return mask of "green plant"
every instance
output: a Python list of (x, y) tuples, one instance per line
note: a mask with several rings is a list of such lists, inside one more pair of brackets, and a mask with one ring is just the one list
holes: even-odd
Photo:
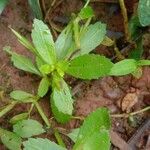
[(131, 18), (129, 22), (129, 30), (131, 35), (131, 39), (136, 42), (136, 48), (132, 50), (129, 54), (129, 57), (137, 60), (140, 60), (144, 51), (143, 48), (143, 44), (142, 39), (144, 32), (145, 31), (141, 31), (145, 29), (143, 28), (150, 25), (150, 11), (149, 13), (150, 7), (150, 0), (139, 0), (138, 7), (137, 9)]
[[(89, 23), (93, 14), (91, 7), (87, 6), (82, 9), (80, 13), (76, 16), (74, 15), (72, 20), (59, 36), (55, 43), (54, 42), (50, 31), (46, 25), (42, 21), (35, 19), (34, 21), (32, 33), (31, 35), (34, 46), (26, 39), (18, 33), (15, 30), (11, 29), (18, 38), (21, 43), (35, 55), (35, 64), (30, 59), (11, 51), (10, 49), (6, 48), (4, 49), (11, 55), (11, 59), (14, 65), (18, 68), (32, 73), (40, 76), (42, 79), (39, 85), (37, 93), (37, 97), (43, 97), (48, 91), (51, 86), (52, 89), (51, 100), (51, 107), (54, 115), (57, 121), (64, 123), (68, 121), (71, 117), (73, 110), (73, 100), (71, 95), (70, 88), (65, 81), (64, 78), (65, 73), (69, 74), (75, 77), (83, 79), (96, 79), (108, 75), (113, 64), (109, 59), (103, 56), (92, 54), (88, 54), (104, 40), (106, 32), (106, 25), (102, 23), (98, 22), (89, 26)], [(24, 96), (22, 92), (15, 91), (11, 94), (11, 98), (16, 99)], [(83, 25), (79, 25), (79, 21), (88, 19)], [(31, 96), (26, 93), (25, 97), (29, 98)], [(20, 97), (14, 97), (14, 93)]]
[[(96, 111), (91, 113), (84, 121), (83, 125), (79, 128), (75, 130), (78, 132), (72, 134), (74, 134), (74, 142), (73, 150), (84, 149), (82, 150), (93, 149), (109, 150), (110, 146), (110, 142), (109, 131), (111, 124), (108, 110), (104, 108), (100, 108), (102, 109), (97, 109)], [(29, 138), (23, 142), (24, 150), (39, 150), (37, 149), (46, 150), (66, 150), (66, 148), (51, 141), (47, 139), (37, 138), (30, 138), (33, 136), (38, 135), (45, 132), (45, 130), (41, 124), (36, 121), (31, 119), (26, 119), (28, 120), (18, 120), (13, 126), (13, 132), (8, 131), (1, 128), (0, 129), (0, 135), (1, 141), (5, 144), (8, 149), (13, 150), (20, 150), (21, 148), (22, 142), (24, 138)], [(71, 135), (71, 134), (67, 135), (72, 139), (73, 139)], [(93, 147), (93, 142), (95, 143)]]
[[(141, 54), (137, 58), (125, 59), (113, 64), (111, 60), (103, 56), (89, 53), (93, 50), (100, 44), (109, 45), (109, 46), (114, 44), (114, 42), (106, 36), (106, 25), (100, 22), (94, 24), (90, 24), (91, 19), (94, 15), (91, 7), (87, 6), (88, 2), (87, 3), (78, 15), (73, 14), (70, 22), (60, 34), (56, 41), (54, 42), (50, 31), (46, 24), (36, 18), (34, 21), (32, 35), (31, 33), (33, 46), (28, 40), (13, 29), (10, 30), (18, 37), (19, 42), (34, 54), (35, 58), (34, 60), (13, 52), (10, 47), (6, 47), (3, 49), (11, 55), (11, 60), (16, 68), (38, 75), (41, 78), (36, 95), (19, 90), (15, 90), (10, 93), (11, 101), (5, 108), (0, 111), (0, 117), (2, 116), (12, 109), (17, 103), (30, 103), (31, 107), (29, 111), (15, 116), (9, 122), (13, 124), (13, 133), (0, 128), (0, 136), (3, 143), (10, 149), (20, 150), (22, 138), (30, 138), (23, 143), (25, 150), (31, 150), (31, 144), (35, 150), (37, 146), (42, 148), (40, 149), (64, 149), (65, 145), (56, 129), (54, 133), (59, 145), (46, 139), (41, 139), (39, 138), (35, 139), (30, 137), (46, 132), (46, 131), (41, 124), (34, 120), (30, 119), (30, 114), (33, 108), (36, 107), (39, 113), (46, 124), (48, 129), (52, 126), (38, 102), (43, 97), (48, 93), (50, 88), (52, 91), (50, 97), (51, 108), (56, 120), (61, 123), (65, 123), (72, 118), (74, 101), (72, 97), (71, 90), (65, 79), (65, 74), (78, 78), (86, 80), (97, 79), (100, 77), (109, 76), (120, 76), (132, 73), (131, 74), (137, 77), (141, 76), (142, 71), (141, 66), (150, 65), (150, 60), (141, 60)], [(104, 109), (99, 109), (94, 112), (84, 121), (83, 126), (79, 129), (75, 130), (74, 138), (68, 134), (75, 143), (73, 150), (84, 149), (82, 150), (92, 149), (96, 150), (100, 148), (105, 150), (109, 149), (110, 145), (109, 131), (110, 127), (110, 118), (107, 110), (103, 108)], [(135, 24), (129, 25), (136, 34)], [(14, 143), (15, 147), (10, 146)], [(141, 50), (139, 45), (137, 49)]]

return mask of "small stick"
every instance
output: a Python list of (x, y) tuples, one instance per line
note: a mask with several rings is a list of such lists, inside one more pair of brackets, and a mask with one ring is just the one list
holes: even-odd
[(119, 5), (120, 3), (121, 10), (123, 17), (124, 21), (123, 19), (124, 23), (125, 36), (126, 40), (126, 41), (130, 41), (130, 34), (128, 26), (128, 19), (126, 7), (124, 1), (125, 0), (119, 0)]
[[(129, 116), (133, 116), (144, 112), (150, 110), (150, 106), (147, 107), (142, 109), (134, 112), (129, 113), (117, 114), (111, 114), (110, 116), (114, 118), (128, 118)], [(86, 118), (82, 116), (72, 116), (72, 119), (83, 120)]]
[(118, 3), (118, 0), (92, 0), (89, 2), (95, 2), (108, 3)]
[(133, 116), (144, 112), (150, 110), (150, 106), (149, 106), (145, 108), (131, 113), (115, 114), (112, 114), (111, 117), (116, 118), (128, 118), (129, 116)]
[(41, 0), (41, 2), (44, 14), (44, 16), (46, 12), (45, 1), (45, 0)]

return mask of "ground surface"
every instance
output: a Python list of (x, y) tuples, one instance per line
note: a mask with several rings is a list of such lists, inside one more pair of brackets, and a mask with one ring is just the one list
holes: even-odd
[[(108, 107), (111, 113), (120, 113), (128, 111), (129, 112), (139, 110), (150, 104), (150, 68), (146, 66), (143, 70), (143, 74), (140, 79), (136, 79), (132, 76), (116, 77), (109, 77), (101, 79), (90, 81), (80, 81), (72, 79), (68, 79), (68, 82), (72, 88), (74, 92), (75, 103), (74, 116), (86, 116), (92, 111), (99, 107)], [(33, 57), (17, 40), (8, 27), (9, 26), (20, 32), (27, 37), (30, 38), (30, 34), (32, 22), (33, 17), (26, 1), (19, 0), (15, 0), (10, 2), (0, 17), (0, 92), (1, 94), (0, 107), (7, 104), (8, 100), (9, 94), (12, 90), (19, 89), (27, 91), (27, 92), (36, 93), (38, 84), (40, 79), (37, 77), (14, 68), (10, 60), (10, 57), (3, 51), (3, 47), (7, 45), (11, 46), (13, 50), (19, 53), (27, 56), (33, 58)], [(123, 34), (123, 27), (122, 16), (118, 4), (103, 3), (99, 2), (91, 3), (96, 15), (95, 20), (100, 20), (103, 22), (107, 23), (109, 34), (113, 37), (117, 38)], [(114, 132), (118, 135), (123, 138), (124, 142), (128, 141), (138, 129), (141, 124), (148, 118), (148, 113), (142, 113), (135, 116), (132, 122), (125, 118), (112, 118), (112, 128)], [(81, 1), (73, 0), (70, 4), (69, 0), (65, 0), (67, 1), (61, 3), (53, 12), (51, 16), (53, 22), (54, 22), (58, 25), (63, 25), (63, 26), (67, 23), (69, 16), (72, 12), (77, 12), (82, 6)], [(26, 105), (19, 105), (9, 113), (2, 118), (0, 118), (0, 127), (11, 129), (11, 125), (7, 122), (11, 117), (22, 112), (30, 108)], [(52, 116), (49, 105), (49, 100), (48, 96), (42, 100), (41, 105), (46, 113), (50, 119)], [(110, 58), (113, 50), (112, 48), (107, 48), (103, 46), (99, 46), (96, 50), (96, 53), (104, 54)], [(68, 125), (62, 125), (58, 124), (56, 125), (64, 128), (68, 130), (78, 127), (82, 121), (76, 120), (72, 120)], [(145, 43), (145, 48), (148, 54), (150, 49), (149, 44), (150, 35), (147, 33)], [(36, 110), (34, 110), (31, 117), (37, 119), (42, 122), (41, 119), (36, 112)], [(141, 144), (139, 149), (144, 149), (143, 146), (147, 144), (143, 142), (142, 136), (141, 135)], [(45, 137), (53, 139), (54, 138), (48, 133), (42, 136)], [(65, 139), (68, 145), (69, 150), (71, 143)], [(5, 148), (0, 144), (0, 150), (5, 150)], [(128, 6), (131, 14), (132, 8), (131, 5)], [(148, 132), (145, 133), (146, 139), (148, 135)], [(117, 147), (119, 143), (113, 143)], [(115, 138), (117, 136), (111, 135)], [(150, 57), (147, 54), (146, 57)]]

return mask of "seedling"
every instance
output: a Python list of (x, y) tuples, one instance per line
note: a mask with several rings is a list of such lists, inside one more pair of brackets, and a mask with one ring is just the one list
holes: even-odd
[[(31, 35), (33, 44), (31, 44), (28, 40), (13, 29), (10, 30), (17, 36), (20, 43), (33, 53), (35, 57), (34, 61), (22, 55), (13, 52), (9, 46), (4, 48), (11, 56), (11, 60), (16, 68), (38, 75), (41, 78), (36, 95), (19, 90), (12, 91), (10, 94), (12, 101), (10, 104), (0, 111), (0, 117), (2, 116), (12, 109), (17, 103), (30, 103), (31, 107), (29, 111), (15, 116), (9, 122), (13, 124), (13, 133), (0, 128), (0, 136), (3, 143), (11, 150), (20, 150), (23, 138), (28, 138), (28, 140), (23, 142), (24, 148), (26, 150), (32, 150), (31, 146), (36, 149), (36, 147), (46, 150), (48, 149), (65, 150), (65, 145), (56, 129), (55, 136), (59, 144), (59, 145), (46, 139), (36, 138), (30, 138), (43, 133), (46, 131), (41, 124), (34, 120), (30, 119), (30, 114), (34, 106), (35, 106), (46, 124), (48, 129), (52, 126), (38, 102), (38, 101), (48, 93), (49, 89), (51, 89), (50, 102), (52, 111), (56, 120), (61, 123), (65, 123), (72, 118), (73, 108), (73, 102), (74, 102), (69, 85), (65, 82), (65, 75), (68, 75), (85, 80), (97, 79), (106, 76), (123, 76), (121, 75), (131, 74), (139, 78), (142, 72), (141, 67), (146, 65), (150, 65), (150, 60), (144, 60), (131, 58), (123, 60), (114, 64), (107, 57), (89, 53), (101, 44), (110, 45), (114, 44), (112, 40), (106, 37), (106, 25), (100, 22), (96, 22), (95, 24), (90, 24), (91, 19), (93, 16), (93, 10), (87, 4), (81, 10), (78, 15), (73, 14), (70, 22), (60, 34), (55, 43), (49, 29), (41, 20), (34, 19), (33, 28)], [(82, 150), (92, 149), (99, 150), (97, 149), (106, 150), (110, 150), (110, 137), (109, 137), (110, 121), (109, 114), (106, 108), (98, 109), (87, 117), (80, 129), (76, 129), (74, 132), (68, 135), (74, 142), (73, 150), (84, 149)], [(147, 25), (147, 21), (141, 19), (140, 24)], [(139, 6), (140, 13), (144, 10)], [(144, 4), (140, 0), (140, 6)], [(72, 134), (75, 136), (72, 138)]]
[[(47, 26), (41, 21), (37, 19), (34, 20), (33, 29), (31, 35), (34, 46), (24, 37), (19, 34), (15, 30), (11, 29), (21, 43), (35, 55), (35, 62), (33, 63), (31, 59), (13, 52), (9, 49), (4, 49), (11, 55), (11, 59), (15, 67), (28, 72), (38, 75), (42, 78), (38, 88), (37, 97), (43, 97), (48, 91), (51, 86), (52, 92), (50, 97), (51, 107), (53, 113), (57, 121), (63, 123), (67, 122), (71, 118), (73, 110), (73, 100), (71, 95), (70, 88), (64, 79), (64, 75), (68, 74), (81, 79), (96, 79), (108, 75), (113, 64), (109, 59), (103, 56), (92, 54), (88, 54), (95, 48), (104, 40), (106, 32), (106, 25), (100, 22), (93, 24), (89, 25), (89, 21), (93, 16), (93, 12), (91, 7), (87, 6), (82, 9), (80, 13), (76, 17), (74, 14), (73, 18), (68, 25), (62, 32), (59, 36), (55, 43), (54, 42), (50, 31)], [(19, 98), (23, 95), (14, 91), (15, 95), (19, 94)], [(79, 24), (82, 19), (85, 23), (81, 25)], [(11, 98), (15, 99), (12, 95)]]
[[(75, 143), (73, 147), (73, 150), (77, 150), (82, 148), (84, 150), (90, 149), (94, 149), (109, 150), (110, 148), (110, 143), (109, 130), (111, 125), (108, 110), (104, 108), (101, 108), (90, 114), (85, 120), (83, 124), (80, 128), (76, 129), (76, 132), (71, 132), (73, 133), (68, 135), (73, 141)], [(13, 126), (13, 132), (8, 131), (1, 128), (0, 129), (0, 136), (2, 141), (6, 146), (9, 150), (20, 150), (21, 148), (22, 142), (24, 138), (29, 138), (23, 142), (24, 150), (31, 150), (35, 149), (36, 150), (37, 148), (43, 150), (54, 150), (52, 149), (59, 150), (67, 150), (64, 146), (58, 145), (55, 143), (47, 139), (37, 138), (30, 138), (33, 136), (38, 135), (45, 132), (45, 130), (41, 124), (34, 120), (30, 119), (26, 120), (21, 120), (17, 122)], [(71, 134), (74, 134), (74, 139), (72, 138)], [(93, 142), (95, 143), (93, 146)]]

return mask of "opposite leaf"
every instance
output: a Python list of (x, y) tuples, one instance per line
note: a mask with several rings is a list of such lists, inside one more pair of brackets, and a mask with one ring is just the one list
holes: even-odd
[(45, 131), (40, 123), (35, 120), (29, 119), (27, 120), (23, 120), (18, 122), (14, 125), (13, 126), (13, 130), (15, 133), (23, 138), (26, 138), (37, 135), (44, 133)]
[(49, 88), (50, 84), (50, 82), (47, 77), (46, 77), (42, 78), (42, 79), (38, 88), (38, 95), (41, 97), (43, 97), (47, 92)]
[[(103, 136), (101, 137), (100, 130), (103, 134), (104, 128), (105, 130), (105, 131), (110, 129), (110, 124), (111, 126), (109, 114), (107, 109), (103, 108), (99, 108), (101, 109), (98, 109), (94, 112), (89, 115), (85, 120), (83, 124), (80, 129), (77, 140), (73, 149), (73, 150), (77, 150), (83, 148), (83, 150), (85, 150), (86, 146), (89, 142), (90, 140), (88, 139), (94, 140), (95, 143), (99, 143), (100, 142), (99, 139), (100, 138), (103, 138)], [(109, 143), (109, 142), (108, 138), (104, 139), (106, 138), (104, 137), (103, 141), (107, 140), (107, 143)], [(91, 137), (95, 135), (96, 137)], [(97, 138), (96, 138), (97, 136), (99, 137)], [(84, 147), (85, 145), (85, 148)]]
[(113, 64), (110, 60), (103, 56), (92, 54), (85, 54), (87, 55), (80, 56), (74, 59), (70, 62), (70, 66), (68, 68), (66, 72), (71, 75), (78, 78), (85, 79), (97, 79), (97, 78), (106, 76), (109, 72), (113, 65)]
[(55, 143), (50, 141), (51, 140), (39, 138), (33, 139), (35, 138), (29, 138), (27, 141), (23, 142), (24, 148), (23, 150), (66, 150), (66, 149), (60, 146)]
[(56, 61), (55, 47), (53, 39), (49, 29), (48, 26), (41, 21), (37, 19), (34, 19), (34, 23), (33, 25), (34, 29), (32, 31), (32, 39), (38, 53), (43, 60), (48, 64), (50, 64), (50, 65), (55, 63)]
[(4, 50), (10, 54), (11, 56), (11, 61), (13, 62), (14, 66), (18, 68), (19, 69), (32, 73), (36, 74), (40, 76), (41, 76), (41, 74), (38, 70), (34, 65), (31, 60), (31, 59), (28, 58), (22, 55), (20, 55), (16, 53), (11, 51), (10, 48), (11, 47), (4, 47)]
[(12, 32), (15, 34), (18, 39), (20, 43), (32, 52), (36, 54), (37, 53), (36, 50), (28, 40), (23, 36), (18, 33), (18, 32), (11, 28)]
[(12, 132), (5, 130), (0, 128), (0, 137), (3, 144), (10, 150), (21, 150), (22, 139), (17, 135)]
[(80, 51), (80, 55), (87, 54), (96, 48), (97, 46), (101, 44), (101, 43), (104, 39), (106, 34), (106, 25), (100, 22), (98, 22), (92, 25), (89, 25), (81, 36), (80, 39), (80, 47), (81, 45)]
[(11, 118), (9, 122), (12, 124), (16, 124), (18, 121), (23, 120), (28, 118), (29, 114), (30, 113), (22, 113), (17, 115), (16, 115)]
[(51, 98), (51, 105), (53, 113), (57, 121), (63, 123), (67, 122), (70, 118), (72, 114), (73, 108), (73, 101), (72, 96), (70, 92), (70, 90), (68, 86), (65, 82), (65, 81), (62, 80), (61, 83), (61, 89), (59, 89), (55, 87), (53, 88), (53, 92)]
[(132, 59), (126, 59), (124, 60), (123, 60), (113, 65), (113, 66), (109, 74), (109, 75), (120, 76), (129, 74), (133, 72), (137, 69), (137, 64), (136, 60)]
[(10, 97), (15, 100), (22, 101), (27, 101), (31, 98), (33, 98), (33, 95), (24, 91), (18, 90), (14, 90), (16, 91), (13, 91), (10, 93)]

